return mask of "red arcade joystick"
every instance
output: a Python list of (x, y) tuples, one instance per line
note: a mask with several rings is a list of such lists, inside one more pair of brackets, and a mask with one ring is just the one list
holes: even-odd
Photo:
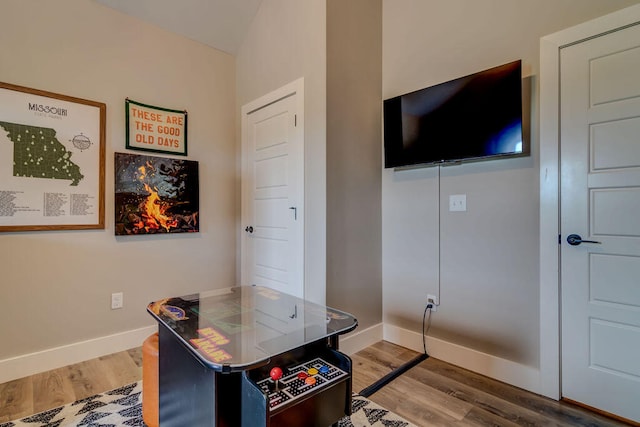
[(283, 373), (282, 369), (278, 367), (273, 367), (270, 372), (270, 376), (272, 380), (276, 381), (282, 378), (283, 374)]
[(278, 380), (282, 378), (283, 374), (283, 373), (282, 369), (278, 367), (275, 367), (271, 369), (270, 374), (271, 379), (275, 382), (275, 389), (278, 390)]

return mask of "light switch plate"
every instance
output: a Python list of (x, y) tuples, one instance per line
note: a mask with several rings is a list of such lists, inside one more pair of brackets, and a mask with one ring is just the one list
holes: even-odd
[(459, 195), (450, 195), (449, 198), (449, 211), (453, 212), (455, 211), (459, 211), (459, 212), (467, 210), (466, 205), (466, 194), (461, 194)]

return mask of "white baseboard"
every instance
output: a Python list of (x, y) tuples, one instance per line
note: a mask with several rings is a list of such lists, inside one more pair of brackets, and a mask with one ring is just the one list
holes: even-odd
[(157, 331), (157, 326), (155, 325), (88, 340), (63, 346), (6, 359), (0, 361), (0, 384), (9, 381), (88, 360), (98, 357), (140, 346), (147, 337)]
[[(121, 351), (140, 346), (147, 337), (158, 330), (154, 325), (29, 354), (7, 359), (0, 360), (0, 384), (9, 381)], [(427, 337), (427, 348), (430, 356), (527, 390), (538, 393), (540, 388), (539, 371), (534, 368), (431, 337)], [(353, 354), (383, 339), (419, 352), (423, 351), (421, 334), (391, 325), (385, 325), (381, 323), (340, 338), (340, 351), (348, 355)]]
[[(109, 354), (141, 346), (143, 342), (148, 336), (157, 331), (157, 326), (151, 326), (54, 348), (6, 359), (0, 361), (0, 384), (13, 380), (84, 361)], [(340, 350), (346, 354), (353, 354), (383, 339), (383, 329), (382, 324), (378, 324), (361, 331), (342, 337), (339, 342)]]
[[(532, 367), (514, 362), (435, 338), (427, 337), (427, 351), (430, 356), (463, 368), (535, 393), (540, 394), (540, 371)], [(422, 334), (391, 325), (384, 325), (384, 340), (423, 353)]]
[(363, 330), (355, 332), (344, 337), (340, 337), (339, 344), (339, 348), (341, 352), (350, 355), (355, 353), (383, 339), (383, 325), (381, 323)]

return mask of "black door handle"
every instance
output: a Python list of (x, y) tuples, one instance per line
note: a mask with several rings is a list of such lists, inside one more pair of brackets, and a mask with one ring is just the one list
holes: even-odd
[(249, 233), (253, 233), (254, 230), (252, 226), (247, 226), (245, 229), (245, 231)]
[(572, 234), (568, 236), (567, 237), (567, 241), (570, 245), (575, 246), (579, 245), (582, 243), (586, 243), (601, 244), (601, 241), (583, 240), (580, 235), (576, 234)]

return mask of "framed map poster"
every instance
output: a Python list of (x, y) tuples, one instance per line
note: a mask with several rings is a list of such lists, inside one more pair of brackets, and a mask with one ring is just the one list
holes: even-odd
[(0, 82), (0, 231), (19, 231), (104, 229), (105, 141), (106, 104)]

